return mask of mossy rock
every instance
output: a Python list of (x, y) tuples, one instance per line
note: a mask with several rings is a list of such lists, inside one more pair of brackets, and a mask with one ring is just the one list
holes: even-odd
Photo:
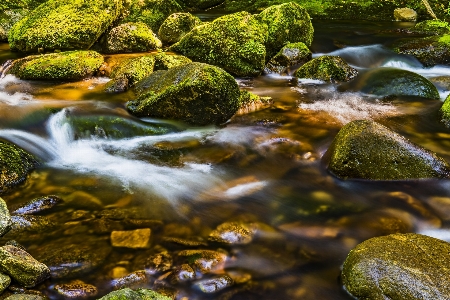
[(102, 38), (103, 42), (103, 51), (106, 53), (116, 53), (139, 52), (145, 52), (157, 49), (162, 47), (162, 43), (149, 27), (145, 24), (141, 22), (131, 23), (125, 23), (113, 28)]
[(233, 77), (220, 68), (201, 63), (191, 63), (184, 65), (172, 68), (167, 71), (157, 71), (138, 83), (137, 88), (141, 95), (135, 100), (127, 103), (128, 110), (133, 114), (140, 117), (147, 116), (182, 120), (189, 123), (198, 125), (215, 124), (219, 124), (228, 120), (231, 116), (235, 114), (239, 107), (239, 89), (237, 84)]
[(434, 20), (426, 20), (418, 23), (413, 27), (407, 30), (411, 31), (410, 32), (419, 34), (440, 35), (449, 34), (450, 32), (450, 26), (448, 22), (440, 20), (436, 20), (432, 19)]
[(100, 36), (117, 18), (123, 10), (122, 0), (102, 0), (94, 1), (72, 0), (50, 0), (38, 7), (25, 17), (15, 24), (9, 33), (8, 39), (12, 50), (18, 50), (24, 52), (38, 52), (38, 50), (43, 49), (47, 51), (57, 49), (63, 50), (72, 49), (89, 49)]
[(29, 172), (34, 169), (37, 164), (36, 160), (33, 156), (22, 149), (10, 143), (1, 141), (0, 142), (0, 193), (6, 192), (20, 184), (25, 181)]
[(277, 53), (283, 46), (289, 43), (303, 42), (305, 45), (310, 46), (312, 42), (314, 30), (307, 10), (301, 6), (292, 2), (290, 2), (285, 4), (272, 6), (264, 10), (256, 17), (262, 24), (266, 24), (268, 28), (268, 35), (265, 44), (267, 57), (271, 57)]
[[(153, 71), (155, 63), (155, 56), (144, 56), (140, 57), (127, 59), (123, 61), (113, 69), (110, 76), (112, 80), (108, 82), (105, 88), (106, 92), (122, 92), (135, 85), (139, 81), (151, 74)], [(123, 82), (127, 83), (123, 87)]]
[(361, 78), (362, 86), (361, 91), (365, 93), (381, 96), (412, 96), (433, 99), (439, 99), (440, 97), (438, 90), (428, 79), (416, 73), (405, 70), (392, 68), (380, 68), (366, 74)]
[(200, 9), (204, 10), (221, 4), (225, 1), (223, 0), (184, 0), (183, 2), (188, 6), (193, 8)]
[(284, 46), (268, 63), (265, 68), (265, 73), (277, 73), (282, 74), (288, 68), (297, 65), (306, 63), (312, 59), (312, 54), (308, 47), (304, 43), (300, 42), (298, 43), (289, 43)]
[(8, 41), (7, 40), (7, 34), (3, 27), (0, 26), (0, 42)]
[(177, 42), (185, 35), (189, 32), (195, 27), (203, 23), (198, 17), (196, 17), (189, 13), (176, 13), (169, 16), (162, 24), (159, 29), (158, 34), (164, 44), (172, 44)]
[(366, 120), (358, 120), (349, 123), (342, 128), (337, 135), (329, 148), (326, 156), (329, 160), (328, 165), (328, 170), (339, 178), (348, 179), (391, 180), (401, 180), (427, 178), (448, 178), (450, 174), (450, 167), (446, 161), (434, 153), (415, 144), (384, 126), (372, 121)]
[(125, 288), (109, 293), (98, 300), (171, 300), (172, 298), (163, 295), (159, 293), (149, 289), (139, 289), (135, 291), (129, 288)]
[(273, 99), (270, 97), (262, 97), (252, 93), (246, 90), (242, 90), (240, 93), (240, 97), (239, 101), (240, 103), (240, 107), (237, 113), (239, 115), (250, 113), (264, 108), (268, 107), (273, 104)]
[(162, 53), (158, 53), (155, 57), (155, 65), (154, 69), (155, 71), (160, 70), (167, 70), (172, 68), (175, 67), (187, 64), (192, 62), (190, 59), (182, 55), (168, 54), (164, 52), (160, 52)]
[(343, 59), (338, 56), (331, 56), (325, 55), (313, 59), (306, 63), (295, 72), (294, 76), (298, 78), (302, 78), (320, 80), (328, 82), (345, 82), (349, 81), (353, 79), (358, 75), (358, 71), (346, 63)]
[(425, 67), (431, 67), (438, 64), (450, 64), (450, 35), (447, 34), (442, 36), (436, 36), (421, 38), (413, 38), (403, 39), (396, 42), (391, 47), (394, 51), (400, 54), (404, 54), (413, 56), (419, 60)]
[(442, 117), (441, 121), (448, 127), (450, 127), (450, 94), (445, 100), (440, 110)]
[(33, 9), (40, 5), (41, 4), (46, 2), (48, 0), (3, 0), (0, 4), (0, 11), (10, 10), (11, 9)]
[(240, 76), (255, 76), (261, 73), (265, 65), (266, 55), (265, 43), (267, 39), (268, 26), (260, 22), (252, 15), (246, 12), (242, 12), (224, 16), (213, 21), (196, 27), (170, 48), (170, 50), (180, 53), (195, 61), (202, 62), (218, 66), (233, 74)]
[(3, 30), (3, 33), (4, 34), (0, 33), (0, 41), (6, 41), (8, 37), (9, 32), (14, 25), (16, 23), (24, 17), (29, 14), (29, 9), (25, 8), (20, 8), (16, 9), (10, 9), (2, 11), (0, 8), (0, 26)]
[(450, 257), (450, 243), (423, 235), (409, 233), (411, 234), (395, 234), (372, 238), (360, 244), (349, 253), (343, 265), (342, 281), (347, 291), (357, 299), (371, 299), (378, 300), (386, 299), (399, 300), (450, 299), (450, 288), (448, 284)]
[(50, 54), (29, 56), (21, 59), (15, 60), (12, 67), (7, 72), (21, 79), (38, 80), (80, 80), (92, 76), (100, 67), (104, 61), (103, 56), (94, 51), (69, 51), (65, 52), (55, 53)]
[(142, 22), (149, 26), (154, 32), (158, 32), (159, 28), (166, 18), (170, 15), (174, 13), (182, 11), (182, 7), (174, 0), (130, 0), (126, 10), (122, 17), (121, 23), (134, 22)]

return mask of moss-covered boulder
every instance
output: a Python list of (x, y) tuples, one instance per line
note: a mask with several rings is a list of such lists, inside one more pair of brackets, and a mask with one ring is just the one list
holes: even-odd
[(420, 22), (416, 24), (411, 28), (408, 29), (408, 31), (417, 34), (438, 35), (450, 34), (450, 26), (448, 22), (441, 20), (436, 20), (432, 19), (434, 20), (427, 20)]
[(93, 1), (71, 0), (50, 0), (38, 7), (25, 17), (15, 24), (9, 33), (9, 42), (12, 50), (18, 50), (24, 52), (38, 52), (38, 50), (69, 49), (89, 49), (100, 36), (117, 18), (121, 13), (123, 9), (123, 1), (117, 0), (103, 0)]
[(328, 170), (336, 176), (345, 179), (395, 180), (400, 180), (426, 178), (448, 178), (450, 174), (450, 167), (446, 161), (434, 153), (415, 144), (384, 126), (372, 121), (366, 120), (358, 120), (349, 123), (342, 128), (337, 135), (329, 148), (326, 156), (329, 160), (328, 165)]
[(438, 64), (450, 64), (450, 34), (446, 34), (441, 36), (436, 36), (421, 38), (413, 38), (403, 39), (393, 44), (391, 47), (394, 51), (400, 54), (404, 54), (413, 56), (419, 60), (425, 67), (431, 67)]
[(252, 93), (246, 90), (242, 90), (240, 93), (240, 107), (236, 114), (239, 115), (250, 113), (261, 109), (266, 108), (273, 104), (273, 99), (270, 97), (262, 97)]
[(407, 300), (432, 299), (450, 299), (450, 288), (448, 284), (450, 257), (450, 244), (441, 240), (418, 234), (393, 234), (388, 236), (375, 237), (360, 244), (350, 252), (343, 266), (342, 281), (347, 291), (357, 299), (378, 299)]
[(15, 61), (14, 60), (13, 65), (7, 72), (21, 79), (42, 80), (80, 80), (93, 75), (100, 67), (104, 60), (101, 54), (94, 51), (69, 51), (65, 52), (55, 53), (50, 54), (29, 56)]
[(33, 156), (22, 149), (10, 143), (6, 142), (0, 141), (0, 193), (4, 193), (22, 183), (25, 181), (29, 172), (34, 169), (37, 164), (37, 162)]
[(155, 56), (144, 56), (140, 57), (127, 59), (123, 61), (113, 69), (110, 76), (112, 80), (108, 82), (105, 88), (107, 92), (122, 92), (135, 85), (137, 82), (151, 74), (153, 71), (155, 63)]
[(298, 43), (289, 43), (282, 48), (268, 63), (264, 69), (265, 73), (277, 73), (282, 74), (288, 68), (296, 65), (303, 64), (311, 60), (312, 54), (308, 47), (304, 43), (300, 42)]
[(312, 43), (314, 30), (307, 10), (301, 6), (292, 2), (279, 5), (272, 6), (262, 11), (256, 18), (263, 24), (266, 24), (268, 28), (268, 35), (265, 44), (267, 57), (271, 57), (277, 53), (285, 44), (290, 43), (302, 42), (309, 47)]
[(381, 96), (413, 96), (431, 99), (439, 99), (440, 97), (438, 90), (428, 79), (416, 73), (405, 70), (393, 68), (379, 68), (364, 75), (360, 81), (362, 84), (361, 91), (365, 93)]
[(358, 74), (357, 70), (346, 63), (343, 59), (338, 56), (331, 56), (325, 55), (314, 59), (306, 63), (295, 72), (294, 75), (295, 77), (299, 78), (320, 80), (328, 82), (346, 82), (351, 80), (355, 78)]
[(29, 14), (29, 9), (25, 8), (20, 8), (16, 9), (10, 9), (4, 10), (0, 9), (0, 41), (6, 41), (8, 37), (9, 32), (13, 26), (17, 22), (28, 14)]
[(450, 94), (445, 100), (440, 110), (442, 118), (441, 121), (448, 127), (450, 127)]
[(171, 50), (182, 54), (193, 60), (210, 64), (221, 67), (227, 71), (238, 76), (257, 76), (263, 69), (265, 64), (266, 56), (265, 44), (267, 37), (268, 26), (260, 22), (252, 15), (246, 12), (241, 12), (218, 18), (212, 22), (201, 25), (196, 27), (170, 48)]
[(169, 16), (162, 24), (159, 29), (158, 34), (163, 43), (168, 44), (172, 44), (177, 42), (185, 35), (189, 32), (195, 27), (203, 23), (198, 17), (196, 17), (189, 13), (176, 13)]
[(128, 110), (133, 114), (139, 116), (148, 116), (181, 120), (193, 124), (203, 125), (210, 124), (219, 124), (224, 122), (230, 118), (239, 109), (239, 89), (237, 84), (233, 77), (220, 68), (201, 63), (191, 63), (184, 65), (172, 68), (167, 71), (157, 71), (138, 83), (137, 88), (141, 95), (135, 100), (127, 103)]
[(171, 300), (172, 298), (163, 295), (159, 293), (152, 290), (146, 289), (139, 289), (135, 291), (129, 288), (125, 288), (109, 293), (98, 300)]
[(225, 1), (223, 0), (185, 0), (181, 1), (184, 2), (187, 6), (198, 9), (206, 9), (211, 8), (218, 5), (222, 4)]
[(175, 67), (187, 64), (192, 62), (190, 59), (184, 56), (180, 55), (172, 54), (168, 54), (164, 52), (160, 52), (162, 53), (158, 53), (155, 57), (155, 65), (154, 69), (155, 71), (160, 70), (167, 70), (172, 68)]
[(158, 32), (159, 28), (166, 18), (170, 15), (177, 12), (181, 12), (182, 8), (177, 1), (173, 0), (130, 0), (127, 5), (126, 10), (122, 16), (121, 23), (134, 22), (142, 22), (149, 26), (154, 32)]
[(102, 38), (103, 42), (103, 51), (107, 53), (116, 53), (139, 52), (145, 52), (162, 47), (162, 43), (149, 27), (145, 23), (140, 22), (131, 23), (125, 23), (113, 28)]

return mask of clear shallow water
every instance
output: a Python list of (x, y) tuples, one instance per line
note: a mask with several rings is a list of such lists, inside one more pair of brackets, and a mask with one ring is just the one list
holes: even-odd
[[(228, 257), (223, 269), (217, 272), (236, 273), (250, 280), (213, 295), (202, 294), (190, 283), (172, 285), (179, 293), (177, 298), (203, 299), (350, 299), (339, 285), (340, 268), (348, 252), (360, 242), (371, 237), (397, 232), (419, 232), (449, 240), (450, 180), (429, 180), (402, 182), (343, 181), (335, 178), (326, 171), (322, 158), (337, 132), (344, 124), (357, 119), (373, 119), (450, 160), (450, 130), (439, 123), (437, 112), (442, 102), (400, 98), (388, 101), (339, 86), (313, 81), (295, 82), (291, 76), (272, 76), (237, 79), (241, 87), (260, 95), (274, 97), (273, 107), (245, 115), (236, 116), (222, 127), (194, 127), (168, 120), (143, 119), (146, 124), (171, 127), (168, 133), (153, 136), (131, 135), (124, 137), (106, 137), (100, 132), (79, 132), (70, 120), (90, 116), (103, 116), (138, 122), (126, 112), (124, 104), (133, 97), (132, 93), (109, 95), (101, 92), (107, 79), (101, 78), (72, 83), (22, 81), (8, 75), (0, 80), (0, 138), (13, 142), (39, 157), (42, 163), (24, 186), (3, 197), (11, 207), (39, 196), (54, 194), (68, 201), (62, 208), (47, 215), (56, 225), (42, 232), (26, 231), (17, 236), (7, 235), (1, 240), (16, 239), (36, 257), (43, 255), (43, 247), (57, 241), (58, 245), (109, 243), (109, 234), (95, 229), (95, 222), (115, 210), (138, 209), (129, 218), (159, 221), (160, 226), (152, 229), (151, 250), (113, 249), (100, 265), (86, 274), (73, 277), (98, 286), (101, 294), (108, 293), (118, 268), (125, 273), (139, 270), (138, 257), (157, 252), (157, 246), (162, 246), (175, 256), (182, 249), (223, 249)], [(403, 23), (377, 23), (323, 22), (314, 22), (316, 32), (313, 47), (316, 56), (326, 54), (342, 56), (362, 73), (381, 67), (395, 67), (413, 71), (431, 79), (450, 76), (450, 69), (442, 65), (426, 70), (414, 59), (392, 53), (385, 45), (402, 36), (387, 30), (411, 26)], [(257, 235), (250, 245), (230, 246), (207, 242), (208, 235), (216, 226), (229, 221), (259, 224)], [(167, 237), (190, 239), (202, 238), (206, 245), (191, 247), (166, 242)], [(36, 288), (56, 299), (53, 286), (71, 279), (54, 279)], [(15, 56), (2, 45), (0, 55), (2, 62)], [(442, 100), (449, 92), (445, 85), (438, 85)], [(154, 277), (145, 287), (160, 287)], [(79, 199), (90, 198), (87, 205)]]

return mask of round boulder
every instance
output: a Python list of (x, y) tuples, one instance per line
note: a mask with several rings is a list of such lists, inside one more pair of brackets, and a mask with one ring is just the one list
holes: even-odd
[(311, 60), (312, 54), (308, 47), (304, 43), (301, 42), (297, 43), (289, 43), (280, 50), (268, 63), (264, 69), (265, 73), (283, 73), (288, 68), (296, 65), (303, 64)]
[(402, 21), (411, 22), (415, 22), (417, 19), (417, 12), (414, 10), (410, 8), (398, 8), (394, 10), (394, 17), (396, 21)]
[(333, 56), (325, 55), (314, 59), (306, 63), (295, 72), (294, 76), (298, 78), (314, 79), (329, 82), (346, 82), (351, 80), (357, 76), (358, 71), (346, 63), (343, 59), (338, 56)]
[(185, 35), (189, 32), (195, 27), (203, 23), (198, 17), (196, 17), (189, 13), (176, 13), (169, 16), (163, 23), (159, 29), (158, 34), (161, 39), (163, 43), (172, 44), (177, 42)]

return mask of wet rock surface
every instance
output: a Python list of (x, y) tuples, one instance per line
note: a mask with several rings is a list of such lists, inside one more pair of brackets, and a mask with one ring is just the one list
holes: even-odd
[(33, 199), (29, 201), (17, 208), (12, 209), (11, 213), (15, 215), (22, 215), (37, 214), (47, 212), (55, 207), (64, 203), (64, 200), (58, 196), (50, 195), (51, 196), (46, 196)]
[(59, 284), (55, 285), (54, 289), (58, 294), (66, 299), (84, 299), (96, 296), (98, 292), (97, 288), (90, 284), (85, 283), (81, 280), (77, 280), (66, 284)]
[(252, 242), (254, 234), (255, 234), (256, 228), (255, 224), (246, 224), (230, 222), (231, 223), (224, 223), (218, 226), (209, 236), (209, 240), (229, 244), (247, 244)]
[(111, 234), (111, 243), (113, 247), (120, 247), (137, 249), (138, 248), (149, 248), (150, 246), (151, 229), (147, 228), (148, 229), (138, 229), (131, 231), (113, 231)]
[(341, 58), (337, 56), (331, 56), (325, 55), (314, 59), (306, 63), (297, 70), (294, 74), (294, 76), (300, 79), (311, 79), (320, 80), (328, 82), (346, 82), (351, 80), (355, 78), (358, 73), (358, 71), (349, 65)]
[(282, 74), (286, 72), (287, 68), (297, 65), (300, 65), (305, 63), (312, 59), (312, 53), (305, 44), (300, 42), (301, 43), (289, 43), (286, 45), (273, 57), (270, 60), (267, 64), (264, 70), (265, 73), (277, 73)]
[(5, 202), (1, 197), (0, 199), (0, 236), (2, 236), (4, 235), (11, 230), (12, 226), (12, 220), (7, 206)]
[(163, 43), (168, 44), (172, 44), (177, 42), (184, 36), (188, 33), (195, 27), (203, 23), (198, 17), (197, 17), (189, 13), (176, 13), (171, 15), (163, 22), (158, 31), (158, 35), (161, 39)]

